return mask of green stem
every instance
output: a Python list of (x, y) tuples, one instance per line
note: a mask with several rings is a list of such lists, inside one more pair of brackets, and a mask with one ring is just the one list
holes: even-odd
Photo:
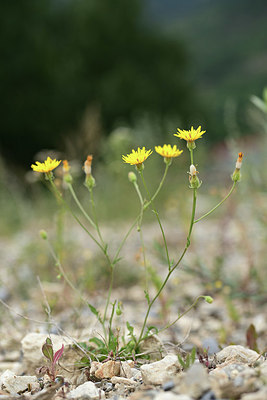
[[(107, 316), (107, 312), (110, 301), (112, 289), (113, 288), (114, 276), (114, 268), (115, 267), (111, 266), (111, 272), (109, 288), (108, 293), (105, 309), (104, 313), (103, 322), (103, 326), (104, 326)], [(105, 336), (106, 338), (106, 334), (105, 329), (104, 327)]]
[(47, 243), (49, 251), (53, 258), (56, 263), (56, 265), (59, 269), (60, 272), (64, 279), (74, 292), (76, 292), (81, 300), (86, 304), (88, 304), (88, 303), (83, 297), (80, 292), (73, 284), (67, 275), (61, 263), (59, 258), (57, 256), (50, 242), (47, 239)]
[(209, 215), (213, 212), (230, 196), (234, 189), (236, 185), (236, 182), (234, 182), (228, 194), (214, 207), (208, 212), (201, 217), (195, 220), (194, 219), (194, 223), (196, 223), (203, 219)]
[(142, 223), (144, 208), (144, 203), (142, 195), (138, 185), (137, 182), (134, 182), (134, 187), (136, 191), (140, 201), (140, 207), (141, 207), (139, 216), (140, 216), (139, 220), (138, 221), (138, 230), (140, 238), (142, 249), (143, 260), (145, 271), (145, 291), (149, 297), (148, 292), (148, 274), (146, 257), (144, 239), (143, 240), (142, 226), (141, 228)]
[(165, 180), (170, 164), (166, 164), (165, 170), (163, 176), (159, 185), (157, 189), (151, 199), (149, 203), (149, 204), (146, 204), (147, 208), (150, 203), (151, 204), (157, 196)]
[(92, 212), (93, 212), (95, 228), (96, 228), (98, 235), (103, 247), (105, 248), (105, 244), (106, 245), (102, 237), (99, 227), (97, 216), (95, 208), (95, 204), (93, 194), (93, 189), (91, 188), (92, 189), (88, 189), (90, 193), (90, 199), (92, 206)]
[[(162, 235), (163, 238), (166, 255), (169, 269), (171, 268), (170, 263), (169, 253), (168, 250), (166, 238), (163, 227), (160, 220), (159, 215), (153, 204), (153, 200), (150, 195), (150, 193), (148, 189), (143, 175), (143, 171), (141, 170), (140, 169), (140, 174), (143, 184), (148, 196), (149, 200), (149, 204), (153, 205), (152, 206), (152, 209), (156, 216)], [(168, 165), (166, 165), (165, 172), (164, 176), (166, 176), (167, 170)], [(165, 177), (164, 178), (165, 180)]]
[(195, 307), (195, 306), (201, 298), (202, 298), (206, 297), (201, 295), (200, 296), (196, 298), (192, 305), (185, 311), (180, 315), (171, 323), (167, 325), (163, 328), (159, 330), (159, 333), (169, 328), (175, 324), (176, 323), (184, 316), (193, 308)]
[(112, 305), (112, 309), (110, 318), (109, 323), (109, 327), (108, 329), (109, 333), (109, 337), (108, 344), (110, 344), (110, 338), (112, 331), (112, 325), (115, 309), (116, 301), (116, 299)]
[(193, 158), (193, 150), (191, 149), (189, 149), (190, 153), (191, 165), (194, 165)]
[[(193, 189), (193, 196), (192, 211), (191, 220), (189, 228), (189, 232), (187, 238), (187, 242), (185, 247), (179, 259), (176, 264), (172, 267), (169, 267), (169, 271), (166, 277), (159, 290), (150, 303), (149, 303), (147, 311), (144, 320), (139, 337), (139, 338), (136, 344), (136, 348), (138, 346), (142, 340), (148, 317), (150, 313), (151, 308), (154, 303), (166, 285), (172, 273), (178, 266), (182, 260), (187, 250), (190, 245), (190, 240), (194, 223), (195, 213), (196, 209), (197, 189)], [(191, 161), (193, 164), (193, 151), (191, 150), (190, 149)]]
[(190, 239), (194, 223), (194, 221), (196, 209), (197, 191), (197, 189), (193, 189), (193, 200), (192, 211), (191, 220), (190, 224), (189, 231), (187, 239), (187, 245), (189, 248), (190, 243)]
[[(113, 260), (113, 264), (115, 263), (127, 239), (131, 232), (134, 228), (138, 222), (138, 221), (140, 217), (140, 213), (136, 218), (132, 225), (130, 227), (123, 239), (117, 251)], [(150, 201), (144, 204), (144, 208), (143, 209), (144, 211), (148, 208), (151, 203), (152, 199), (153, 201), (157, 196), (165, 180), (169, 166), (170, 165), (166, 165), (165, 171), (158, 188), (152, 197), (151, 201)]]
[(134, 228), (138, 222), (140, 217), (140, 213), (133, 223), (127, 232), (118, 248), (116, 253), (112, 261), (113, 265), (117, 262), (118, 258), (119, 255), (125, 243), (131, 232)]
[(79, 209), (80, 209), (82, 213), (85, 217), (96, 230), (96, 225), (90, 217), (86, 212), (80, 202), (73, 188), (72, 184), (68, 183), (68, 187)]
[(82, 228), (90, 237), (97, 245), (103, 252), (104, 250), (104, 248), (102, 246), (88, 230), (79, 219), (73, 212), (69, 206), (62, 197), (61, 193), (59, 191), (55, 185), (52, 179), (53, 178), (49, 179), (49, 180), (51, 184), (54, 194), (59, 201), (63, 204), (65, 205), (65, 206), (70, 212), (74, 218)]

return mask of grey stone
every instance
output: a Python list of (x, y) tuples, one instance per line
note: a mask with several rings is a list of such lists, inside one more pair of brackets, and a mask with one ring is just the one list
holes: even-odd
[(216, 353), (220, 350), (217, 342), (216, 339), (212, 338), (205, 338), (202, 343), (202, 347), (207, 350), (208, 354), (208, 355), (212, 355)]
[(185, 376), (180, 385), (179, 388), (180, 393), (186, 394), (194, 398), (198, 398), (210, 389), (210, 384), (209, 382), (207, 370), (200, 364), (193, 364), (186, 373)]
[(164, 391), (168, 391), (174, 388), (175, 385), (173, 381), (171, 380), (163, 384), (162, 388)]
[(161, 360), (153, 363), (144, 365), (140, 367), (142, 378), (144, 383), (147, 384), (161, 385), (168, 381), (176, 375), (181, 369), (177, 356), (173, 355), (169, 355)]
[(210, 390), (204, 394), (201, 398), (200, 400), (216, 400), (216, 396), (214, 392), (211, 390)]

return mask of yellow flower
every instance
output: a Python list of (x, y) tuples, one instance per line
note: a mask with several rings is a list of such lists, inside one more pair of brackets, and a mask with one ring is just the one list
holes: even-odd
[(60, 164), (61, 160), (59, 161), (58, 162), (55, 158), (53, 161), (50, 157), (46, 157), (48, 158), (42, 163), (36, 161), (36, 165), (32, 164), (31, 167), (34, 171), (43, 173), (47, 173), (52, 171), (53, 170)]
[(174, 134), (174, 136), (176, 136), (187, 141), (188, 142), (193, 142), (198, 139), (202, 137), (202, 135), (207, 131), (201, 131), (201, 126), (200, 126), (196, 129), (195, 130), (192, 126), (191, 129), (192, 130), (185, 130), (177, 129), (177, 134)]
[(141, 150), (138, 146), (138, 148), (137, 151), (133, 150), (131, 151), (133, 152), (125, 156), (123, 154), (122, 158), (125, 163), (129, 163), (130, 165), (134, 165), (139, 166), (152, 154), (152, 150), (146, 150), (144, 146)]
[(163, 147), (159, 146), (155, 146), (155, 149), (157, 153), (166, 158), (170, 158), (177, 157), (184, 151), (182, 150), (177, 149), (177, 146), (175, 145), (172, 147), (169, 143), (167, 146), (165, 143)]

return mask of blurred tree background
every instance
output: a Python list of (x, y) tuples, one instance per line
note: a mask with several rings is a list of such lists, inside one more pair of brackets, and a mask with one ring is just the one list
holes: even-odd
[[(267, 4), (266, 0), (179, 0), (129, 0), (2, 0), (0, 4), (0, 42), (1, 60), (0, 69), (1, 93), (1, 153), (5, 158), (28, 166), (36, 152), (44, 148), (64, 149), (66, 138), (75, 142), (86, 111), (97, 114), (100, 134), (108, 135), (110, 131), (121, 124), (133, 124), (137, 117), (145, 113), (152, 121), (155, 117), (162, 129), (162, 133), (169, 134), (166, 128), (170, 120), (174, 131), (177, 126), (187, 128), (192, 124), (203, 124), (211, 133), (207, 138), (211, 140), (221, 140), (225, 134), (223, 113), (226, 102), (230, 99), (241, 105), (253, 94), (260, 95), (266, 82), (266, 26)], [(243, 115), (237, 115), (246, 133)]]

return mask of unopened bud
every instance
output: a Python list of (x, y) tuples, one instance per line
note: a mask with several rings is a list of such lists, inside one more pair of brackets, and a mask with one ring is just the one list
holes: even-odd
[(116, 315), (119, 316), (122, 314), (121, 305), (123, 304), (120, 302), (119, 301), (117, 307), (116, 311)]
[(204, 296), (204, 300), (208, 303), (210, 304), (213, 303), (213, 298), (210, 296)]
[(87, 175), (85, 181), (85, 185), (91, 190), (95, 185), (95, 181), (94, 177), (90, 174), (91, 175)]
[(242, 165), (243, 154), (241, 151), (238, 156), (238, 158), (236, 162), (236, 166), (235, 170), (231, 176), (232, 180), (235, 182), (239, 182), (241, 179), (241, 174), (240, 170)]
[(47, 240), (48, 236), (46, 231), (44, 230), (40, 230), (40, 232), (39, 233), (42, 239)]
[(67, 160), (65, 160), (64, 159), (62, 168), (63, 172), (63, 178), (66, 183), (71, 184), (72, 184), (73, 180), (73, 179), (70, 173), (69, 174), (70, 166)]
[(189, 176), (190, 188), (194, 189), (198, 189), (201, 185), (202, 183), (197, 176), (198, 172), (193, 164), (191, 164), (190, 167)]
[(190, 175), (193, 176), (197, 174), (199, 172), (195, 169), (197, 168), (192, 164), (190, 166)]
[(67, 160), (63, 160), (63, 164), (62, 169), (63, 167), (63, 173), (65, 174), (69, 172), (70, 168), (70, 166)]
[(93, 157), (92, 155), (88, 155), (87, 159), (84, 163), (84, 167), (83, 168), (86, 175), (90, 175), (91, 173), (91, 168)]
[(137, 177), (135, 173), (131, 171), (131, 172), (128, 173), (128, 178), (131, 183), (135, 183), (137, 181)]

